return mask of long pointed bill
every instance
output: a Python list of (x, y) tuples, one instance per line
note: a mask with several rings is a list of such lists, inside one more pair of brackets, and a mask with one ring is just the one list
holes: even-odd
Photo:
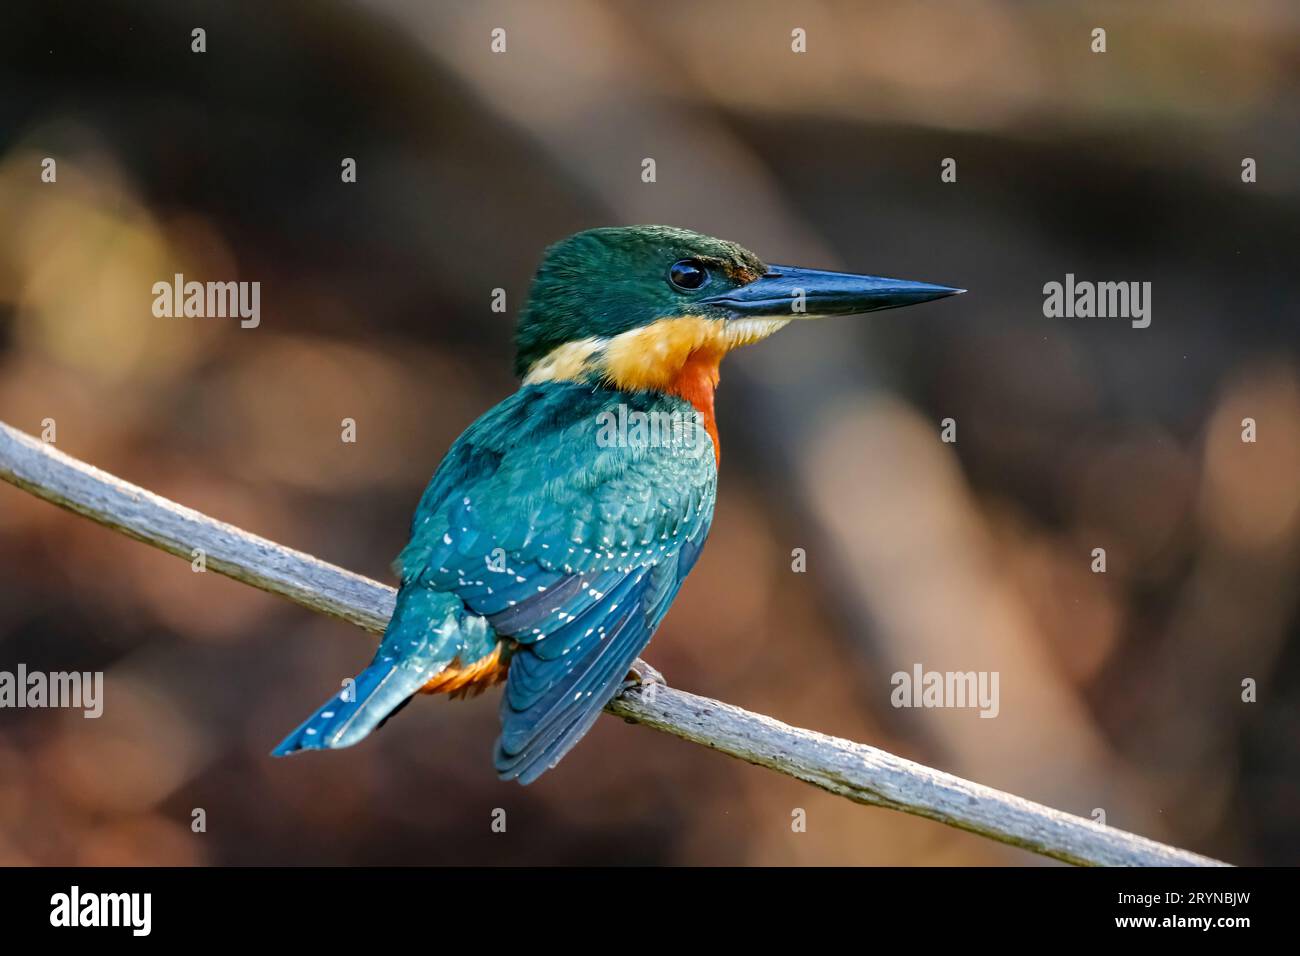
[(858, 314), (916, 304), (961, 293), (963, 289), (912, 281), (770, 264), (767, 274), (743, 286), (704, 300), (736, 318), (761, 317), (799, 319), (835, 315)]

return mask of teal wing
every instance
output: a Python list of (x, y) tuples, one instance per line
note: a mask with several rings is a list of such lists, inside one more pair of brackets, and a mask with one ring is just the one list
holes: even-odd
[[(478, 421), (458, 440), (426, 492), (413, 522), (411, 540), (400, 559), (404, 590), (428, 588), (456, 593), (470, 612), (484, 617), (497, 635), (515, 642), (502, 707), (495, 765), (503, 778), (529, 783), (558, 761), (592, 725), (650, 638), (698, 556), (711, 522), (717, 486), (713, 444), (687, 403), (663, 396), (626, 394), (570, 384), (527, 386)], [(621, 403), (626, 411), (658, 414), (672, 427), (660, 429), (654, 441), (612, 432), (608, 425)]]

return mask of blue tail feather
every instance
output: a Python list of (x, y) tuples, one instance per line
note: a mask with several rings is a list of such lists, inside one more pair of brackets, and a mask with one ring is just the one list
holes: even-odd
[(422, 686), (428, 678), (424, 670), (402, 667), (394, 658), (379, 658), (357, 676), (352, 684), (327, 701), (301, 725), (285, 738), (273, 752), (273, 756), (285, 756), (302, 750), (337, 749), (353, 745), (366, 736)]
[(281, 757), (305, 750), (336, 749), (351, 746), (372, 732), (454, 659), (474, 661), (489, 653), (497, 640), (484, 619), (467, 613), (456, 596), (424, 589), (403, 589), (399, 594), (395, 612), (374, 660), (351, 684), (323, 704), (316, 712), (284, 739), (272, 754)]

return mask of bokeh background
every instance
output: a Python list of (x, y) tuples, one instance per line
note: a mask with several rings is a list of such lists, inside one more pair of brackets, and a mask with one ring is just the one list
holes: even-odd
[[(869, 743), (1069, 811), (1246, 865), (1300, 859), (1300, 380), (1295, 279), (1300, 237), (1300, 8), (1292, 2), (595, 2), (41, 2), (0, 11), (0, 419), (33, 434), (54, 418), (58, 448), (190, 506), (385, 581), (421, 489), (455, 435), (511, 389), (511, 328), (544, 245), (590, 226), (660, 221), (735, 239), (771, 260), (967, 286), (965, 298), (865, 318), (802, 324), (727, 361), (718, 405), (724, 448), (720, 500), (710, 544), (647, 655), (674, 684), (803, 726)], [(497, 699), (422, 699), (362, 746), (332, 755), (274, 762), (267, 751), (372, 652), (365, 634), (149, 549), (4, 486), (0, 488), (0, 668), (106, 671), (106, 714), (0, 710), (0, 864), (539, 863), (806, 864), (1031, 864), (1036, 857), (922, 820), (853, 803), (607, 716), (557, 770), (529, 789), (498, 783), (490, 767)], [(192, 279), (261, 281), (263, 323), (153, 317), (151, 284), (180, 272)], [(1065, 276), (1153, 282), (1153, 322), (1043, 318), (1042, 285)], [(1002, 711), (892, 709), (890, 674), (924, 668), (999, 671)], [(58, 184), (39, 181), (44, 156), (57, 157)], [(358, 183), (340, 182), (341, 158), (358, 160)], [(340, 442), (342, 418), (358, 421), (358, 443)], [(958, 182), (940, 182), (942, 158), (958, 160)], [(1107, 548), (1107, 573), (1089, 571), (1094, 547)], [(1258, 443), (1241, 442), (1242, 418), (1258, 421)], [(192, 28), (207, 30), (207, 53), (190, 52)], [(1242, 158), (1257, 160), (1258, 183), (1241, 182)], [(1107, 29), (1108, 53), (1089, 51), (1096, 26)], [(958, 442), (938, 441), (945, 417), (957, 420)], [(640, 181), (642, 158), (657, 160), (657, 183)], [(506, 29), (507, 53), (489, 51), (494, 27)], [(793, 548), (807, 549), (807, 573), (791, 572)], [(490, 311), (496, 287), (508, 290), (508, 313)], [(807, 833), (791, 832), (792, 809), (807, 810)], [(807, 53), (791, 52), (793, 28), (807, 30)], [(493, 809), (507, 810), (507, 833), (490, 831)], [(1258, 681), (1258, 702), (1242, 703), (1243, 679)], [(194, 807), (207, 811), (207, 832), (190, 831)]]

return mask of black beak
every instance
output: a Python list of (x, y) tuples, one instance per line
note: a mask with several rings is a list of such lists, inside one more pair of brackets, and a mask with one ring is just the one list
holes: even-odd
[(758, 317), (813, 318), (832, 315), (858, 314), (916, 304), (966, 292), (962, 289), (913, 281), (770, 264), (766, 274), (748, 284), (704, 300), (737, 318)]

